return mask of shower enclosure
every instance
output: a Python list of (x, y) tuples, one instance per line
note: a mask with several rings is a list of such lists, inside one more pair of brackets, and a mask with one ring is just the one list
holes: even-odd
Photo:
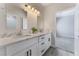
[(74, 53), (74, 11), (72, 10), (67, 10), (69, 11), (58, 12), (56, 15), (56, 34), (55, 45), (56, 47), (64, 50), (68, 52)]

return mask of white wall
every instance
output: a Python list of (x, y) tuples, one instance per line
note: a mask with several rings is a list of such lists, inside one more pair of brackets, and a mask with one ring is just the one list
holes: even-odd
[[(28, 27), (27, 27), (29, 31), (32, 27), (37, 27), (37, 16), (34, 15), (30, 13), (26, 13), (24, 10), (17, 6), (17, 4), (9, 4), (9, 3), (5, 5), (3, 3), (2, 5), (4, 5), (4, 10), (0, 11), (1, 12), (0, 15), (3, 15), (0, 17), (0, 26), (1, 28), (0, 28), (0, 33), (4, 33), (5, 32), (9, 33), (9, 32), (16, 32), (16, 30), (8, 29), (6, 25), (7, 15), (13, 15), (16, 16), (17, 19), (17, 26), (16, 28), (18, 33), (20, 31), (20, 28), (22, 30), (22, 27), (21, 27), (21, 21), (23, 17), (25, 19), (27, 20), (28, 23), (27, 25)], [(0, 9), (2, 8), (3, 9), (3, 7), (1, 6), (1, 4), (0, 5), (1, 8)], [(4, 11), (5, 10), (5, 12)], [(3, 11), (3, 12), (2, 12)], [(1, 14), (2, 13), (2, 14)], [(5, 15), (5, 16), (4, 16)]]
[[(59, 6), (60, 4), (57, 5), (57, 4), (55, 4), (54, 5), (52, 4), (52, 5), (48, 6), (45, 8), (40, 5), (40, 4), (35, 4), (34, 7), (36, 7), (41, 13), (40, 17), (37, 18), (36, 16), (33, 16), (34, 15), (28, 14), (28, 20), (29, 20), (30, 25), (28, 26), (30, 28), (32, 27), (32, 25), (35, 26), (35, 24), (37, 24), (36, 22), (38, 22), (39, 28), (42, 28), (43, 29), (44, 28), (44, 30), (51, 30), (51, 31), (53, 30), (55, 32), (56, 29), (56, 25), (55, 22), (56, 22), (56, 18), (55, 18), (55, 15), (57, 11), (61, 10), (60, 11), (66, 9), (67, 7), (69, 7), (68, 5), (67, 6), (63, 4), (61, 6)], [(12, 5), (12, 4), (8, 4), (7, 8), (8, 7), (8, 12), (10, 12), (10, 13), (14, 13), (20, 16), (22, 16), (27, 18), (26, 16), (27, 16), (26, 13), (23, 10), (16, 6), (13, 6), (13, 5), (16, 5), (14, 4)], [(4, 24), (6, 20), (4, 20), (4, 21), (2, 20), (3, 22), (0, 23), (2, 26), (1, 28), (3, 28), (1, 32), (5, 30), (3, 30), (5, 28), (5, 24)], [(35, 20), (38, 19), (38, 21)], [(31, 24), (31, 22), (34, 22)], [(3, 18), (5, 18), (4, 16)], [(35, 19), (33, 20), (33, 19)], [(64, 6), (63, 6), (64, 5)], [(4, 23), (3, 22), (4, 22)], [(31, 27), (30, 26), (31, 26)], [(4, 27), (4, 28), (3, 28)], [(1, 30), (1, 29), (0, 30)]]
[[(56, 35), (55, 36), (56, 32), (56, 13), (59, 12), (66, 10), (70, 8), (72, 8), (76, 5), (74, 4), (69, 3), (71, 4), (66, 3), (68, 4), (64, 3), (55, 3), (57, 4), (53, 3), (47, 6), (46, 7), (44, 13), (44, 30), (47, 31), (53, 31), (55, 37)], [(54, 45), (55, 44), (55, 40), (53, 36), (52, 37), (52, 45)]]
[(76, 56), (79, 56), (79, 4), (77, 4), (76, 9), (75, 17), (74, 26), (75, 27), (74, 32), (74, 37), (75, 39), (74, 44), (75, 42), (74, 47), (75, 48), (74, 51)]
[(59, 12), (66, 10), (70, 8), (72, 8), (76, 5), (71, 3), (70, 4), (66, 3), (68, 4), (64, 3), (53, 3), (47, 6), (46, 7), (44, 13), (45, 11), (44, 16), (44, 26), (46, 31), (47, 29), (51, 31), (56, 31), (56, 13)]
[(40, 11), (40, 16), (37, 17), (37, 21), (38, 29), (40, 30), (44, 30), (44, 15), (45, 7), (43, 6), (39, 3), (30, 3), (30, 5), (31, 5), (35, 8)]
[[(18, 32), (22, 29), (21, 25), (22, 25), (21, 21), (23, 17), (24, 18), (27, 20), (28, 23), (27, 17), (27, 13), (22, 10), (22, 9), (17, 6), (13, 4), (6, 4), (6, 13), (8, 17), (8, 15), (12, 16), (16, 16), (17, 24), (16, 25), (16, 29), (15, 30), (9, 29), (7, 29), (7, 32), (11, 32), (9, 31), (13, 32), (17, 31)], [(27, 23), (27, 25), (28, 25), (28, 24)], [(6, 25), (6, 27), (7, 27), (7, 26)]]
[(67, 16), (63, 16), (58, 19), (57, 20), (57, 35), (61, 37), (73, 38), (74, 36), (74, 15), (65, 15)]
[(27, 14), (28, 22), (28, 30), (31, 30), (33, 28), (31, 27), (36, 27), (37, 29), (37, 16), (30, 13)]
[(5, 32), (6, 28), (5, 30), (5, 24), (6, 26), (5, 22), (6, 18), (4, 17), (6, 16), (5, 13), (6, 12), (5, 8), (5, 4), (0, 4), (0, 34), (4, 32)]

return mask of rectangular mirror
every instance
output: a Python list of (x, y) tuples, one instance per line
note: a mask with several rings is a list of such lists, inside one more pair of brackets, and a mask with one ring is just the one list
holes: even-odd
[(23, 30), (26, 30), (27, 28), (27, 19), (25, 18), (23, 18)]
[(20, 25), (22, 30), (27, 30), (27, 28), (28, 22), (27, 17), (21, 16), (20, 19)]
[(7, 21), (6, 19), (7, 25), (7, 29), (12, 29), (16, 30), (16, 25), (17, 21), (16, 20), (16, 16), (14, 15), (7, 15)]

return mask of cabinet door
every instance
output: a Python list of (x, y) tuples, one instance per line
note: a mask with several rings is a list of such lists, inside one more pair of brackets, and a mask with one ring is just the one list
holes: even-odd
[(46, 44), (47, 48), (49, 48), (51, 44), (51, 34), (47, 34), (45, 38), (46, 38)]
[(35, 44), (33, 45), (28, 48), (24, 49), (13, 55), (14, 56), (37, 56), (38, 54), (37, 49), (38, 51), (37, 46), (37, 44)]
[(43, 36), (40, 36), (39, 41), (39, 55), (43, 55), (47, 50), (50, 46), (51, 44), (51, 34), (47, 34)]
[(28, 55), (28, 51), (29, 50), (25, 49), (21, 51), (20, 51), (17, 53), (12, 56), (27, 56)]
[(30, 55), (28, 56), (38, 56), (38, 50), (37, 46), (38, 48), (37, 44), (32, 45), (29, 49), (30, 53), (29, 52)]
[(17, 42), (13, 44), (8, 45), (6, 46), (6, 50), (7, 52), (6, 51), (7, 55), (9, 55), (9, 56), (14, 54), (20, 51), (29, 47), (30, 47), (38, 42), (38, 38), (37, 37), (30, 39), (26, 39), (23, 41)]
[(5, 47), (0, 47), (0, 56), (5, 56), (6, 55), (5, 51)]

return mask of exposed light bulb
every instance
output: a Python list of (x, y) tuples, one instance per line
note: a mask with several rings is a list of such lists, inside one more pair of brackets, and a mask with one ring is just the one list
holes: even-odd
[(24, 10), (29, 12), (35, 15), (39, 16), (40, 14), (40, 12), (36, 9), (29, 5), (25, 5), (25, 6)]
[(40, 14), (39, 10), (37, 13), (38, 14)]
[(34, 11), (34, 8), (32, 8), (32, 11)]
[(35, 13), (37, 13), (37, 10), (35, 8)]
[(31, 9), (31, 6), (30, 5), (26, 6), (30, 9)]

